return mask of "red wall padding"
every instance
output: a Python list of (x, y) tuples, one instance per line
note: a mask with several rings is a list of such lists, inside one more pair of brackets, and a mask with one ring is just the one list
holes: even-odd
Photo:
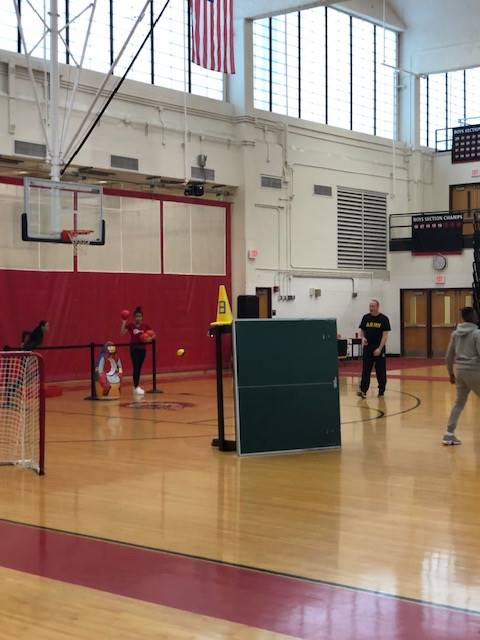
[[(159, 371), (194, 370), (213, 368), (215, 363), (214, 341), (207, 336), (209, 324), (215, 320), (219, 284), (226, 284), (230, 290), (229, 277), (131, 274), (55, 272), (0, 270), (0, 327), (1, 345), (19, 346), (22, 330), (31, 329), (42, 319), (48, 319), (51, 327), (43, 346), (73, 344), (102, 343), (108, 340), (127, 342), (128, 336), (119, 336), (120, 311), (125, 308), (131, 309), (140, 304), (144, 310), (144, 321), (157, 331), (157, 358)], [(88, 378), (89, 373), (89, 350), (43, 352), (48, 380)], [(128, 351), (124, 348), (119, 351), (126, 371), (131, 372)], [(186, 348), (186, 355), (181, 359), (175, 355), (179, 346)], [(149, 354), (143, 371), (151, 371), (151, 362)]]

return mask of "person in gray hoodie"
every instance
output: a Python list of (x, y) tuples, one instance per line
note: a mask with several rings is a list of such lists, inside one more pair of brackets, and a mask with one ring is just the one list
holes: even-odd
[(446, 356), (446, 363), (451, 383), (456, 385), (456, 400), (451, 412), (447, 425), (447, 431), (444, 435), (442, 441), (443, 445), (458, 445), (462, 443), (455, 435), (455, 431), (459, 417), (464, 408), (470, 391), (480, 397), (480, 331), (477, 324), (479, 319), (475, 310), (471, 307), (465, 307), (460, 310), (463, 322), (458, 325), (451, 337)]

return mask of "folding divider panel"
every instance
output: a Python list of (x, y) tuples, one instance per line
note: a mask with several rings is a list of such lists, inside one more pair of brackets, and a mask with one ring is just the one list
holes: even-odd
[(164, 272), (171, 274), (224, 275), (226, 271), (226, 249), (225, 242), (226, 226), (225, 211), (223, 207), (171, 202), (164, 202), (163, 221)]
[(165, 202), (163, 212), (163, 266), (165, 274), (188, 274), (192, 272), (190, 225), (190, 205), (183, 203), (169, 202)]
[(190, 207), (191, 223), (192, 253), (192, 273), (214, 275), (221, 275), (225, 273), (225, 265), (226, 261), (225, 250), (225, 210), (222, 208), (199, 205)]
[(122, 225), (122, 267), (124, 272), (139, 273), (161, 273), (160, 254), (160, 204), (158, 200), (154, 200), (138, 198), (122, 198), (122, 211), (121, 215)]
[(237, 450), (239, 454), (246, 454), (315, 449), (341, 446), (338, 378), (337, 331), (334, 319), (286, 320), (251, 320), (245, 319), (234, 322), (235, 399)]

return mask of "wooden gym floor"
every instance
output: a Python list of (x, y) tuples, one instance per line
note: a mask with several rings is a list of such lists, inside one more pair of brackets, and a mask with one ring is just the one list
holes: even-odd
[[(96, 639), (267, 639), (291, 637), (328, 640), (467, 640), (480, 637), (480, 447), (479, 400), (472, 397), (463, 415), (458, 432), (464, 443), (461, 447), (441, 447), (441, 437), (454, 394), (442, 365), (422, 366), (412, 361), (398, 362), (399, 370), (392, 369), (386, 397), (378, 400), (372, 388), (366, 401), (355, 397), (357, 364), (342, 364), (341, 392), (343, 449), (308, 454), (241, 458), (212, 449), (209, 442), (215, 433), (215, 383), (213, 378), (170, 381), (161, 385), (166, 393), (136, 402), (126, 391), (120, 402), (85, 402), (86, 388), (67, 386), (62, 397), (47, 399), (46, 475), (41, 479), (32, 472), (14, 468), (0, 468), (0, 637), (45, 640), (61, 638)], [(232, 397), (225, 400), (230, 434), (234, 434)]]

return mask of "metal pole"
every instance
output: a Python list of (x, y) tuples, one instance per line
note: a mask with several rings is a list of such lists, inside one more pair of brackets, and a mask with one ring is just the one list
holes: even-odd
[(91, 341), (90, 346), (90, 376), (91, 390), (91, 394), (89, 399), (96, 399), (95, 372), (95, 343)]
[(218, 438), (213, 439), (211, 445), (219, 448), (220, 451), (235, 451), (237, 442), (225, 439), (224, 399), (223, 382), (223, 364), (222, 341), (222, 337), (224, 330), (222, 326), (215, 326), (212, 332), (215, 336), (216, 348), (216, 376), (217, 398), (217, 411), (218, 433)]
[[(29, 52), (27, 46), (24, 33), (20, 8), (20, 4), (21, 0), (14, 0), (15, 11), (17, 19), (18, 29), (20, 40), (26, 60), (30, 80), (34, 94), (40, 123), (42, 128), (47, 149), (47, 151), (51, 152), (50, 143), (44, 115), (42, 111), (40, 98), (31, 61), (31, 54), (33, 50)], [(41, 40), (36, 45), (37, 47), (46, 35), (46, 32)]]
[(223, 451), (225, 447), (225, 434), (224, 411), (223, 379), (223, 365), (222, 342), (222, 331), (218, 327), (215, 333), (216, 337), (216, 368), (217, 390), (217, 403), (218, 425), (218, 446), (221, 451)]
[(154, 339), (152, 342), (152, 391), (154, 394), (157, 390), (156, 385), (156, 342)]
[(160, 394), (164, 392), (157, 388), (157, 369), (156, 346), (156, 341), (155, 339), (151, 341), (152, 349), (152, 389), (146, 393), (155, 394)]
[(40, 395), (39, 418), (39, 428), (40, 432), (39, 443), (39, 475), (44, 475), (45, 469), (45, 418), (46, 414), (45, 393), (45, 374), (44, 361), (41, 355), (37, 354), (40, 377)]
[(58, 42), (59, 38), (58, 21), (59, 16), (58, 9), (58, 0), (50, 0), (50, 91), (49, 120), (51, 145), (51, 179), (58, 182), (60, 178), (61, 161), (60, 154), (60, 138), (59, 105), (60, 81), (58, 51)]

